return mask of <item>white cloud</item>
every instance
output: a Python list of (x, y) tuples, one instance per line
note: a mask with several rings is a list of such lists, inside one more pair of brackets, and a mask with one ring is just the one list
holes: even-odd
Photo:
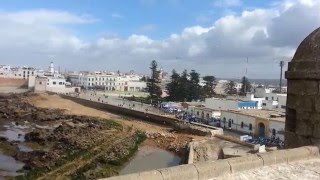
[[(243, 75), (246, 58), (249, 57), (249, 78), (274, 78), (279, 75), (278, 64), (274, 59), (290, 60), (300, 42), (311, 32), (320, 25), (320, 1), (290, 0), (275, 5), (268, 9), (256, 9), (248, 11), (244, 11), (238, 15), (223, 16), (208, 27), (196, 25), (191, 27), (187, 27), (179, 33), (172, 34), (168, 38), (161, 40), (155, 40), (145, 35), (138, 35), (134, 34), (126, 38), (122, 38), (118, 36), (106, 36), (92, 42), (87, 42), (61, 27), (65, 24), (84, 23), (91, 23), (93, 18), (89, 18), (73, 14), (50, 11), (50, 16), (44, 16), (38, 11), (34, 11), (22, 21), (12, 17), (20, 17), (21, 12), (0, 13), (0, 19), (1, 26), (0, 31), (0, 55), (2, 63), (28, 64), (45, 67), (49, 61), (48, 57), (55, 57), (54, 61), (61, 66), (71, 69), (90, 69), (129, 70), (133, 69), (137, 72), (149, 72), (148, 66), (151, 60), (154, 59), (169, 72), (174, 68), (178, 70), (187, 69), (195, 69), (202, 74), (211, 74), (221, 77), (239, 77)], [(59, 17), (60, 21), (51, 17)], [(67, 17), (64, 21), (62, 15)]]

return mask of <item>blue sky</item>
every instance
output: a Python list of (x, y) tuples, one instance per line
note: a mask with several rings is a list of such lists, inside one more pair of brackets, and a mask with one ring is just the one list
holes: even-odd
[(78, 34), (83, 38), (95, 38), (102, 35), (116, 34), (122, 37), (126, 37), (132, 34), (142, 34), (147, 35), (154, 39), (165, 39), (173, 33), (180, 33), (186, 27), (197, 25), (209, 26), (216, 20), (222, 16), (229, 14), (238, 14), (247, 9), (264, 8), (268, 7), (272, 5), (271, 1), (261, 0), (249, 0), (245, 1), (231, 0), (229, 4), (222, 1), (206, 0), (160, 0), (128, 0), (124, 1), (106, 0), (30, 0), (26, 1), (16, 0), (1, 0), (1, 9), (4, 11), (13, 11), (37, 9), (46, 9), (66, 11), (80, 15), (86, 16), (87, 15), (97, 19), (97, 22), (88, 26), (84, 26), (73, 32)]
[[(123, 1), (117, 0), (30, 0), (26, 1), (18, 0), (2, 0), (0, 6), (0, 64), (6, 64), (14, 66), (28, 65), (40, 68), (46, 68), (51, 60), (62, 69), (79, 70), (135, 71), (145, 74), (149, 73), (149, 65), (152, 59), (157, 60), (159, 65), (169, 72), (173, 69), (180, 71), (193, 69), (204, 75), (212, 75), (223, 78), (241, 78), (245, 73), (245, 68), (248, 67), (248, 78), (279, 78), (279, 69), (278, 65), (280, 60), (290, 61), (301, 41), (310, 33), (320, 25), (320, 0), (131, 0)], [(248, 56), (250, 64), (245, 64)]]

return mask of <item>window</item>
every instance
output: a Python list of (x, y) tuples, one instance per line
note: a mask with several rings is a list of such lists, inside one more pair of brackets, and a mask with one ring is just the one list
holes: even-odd
[(252, 130), (252, 124), (250, 122), (249, 126), (249, 130)]
[(266, 106), (266, 103), (262, 103), (262, 106)]
[(62, 82), (59, 82), (59, 85), (62, 85)]
[(245, 127), (244, 126), (244, 123), (242, 121), (241, 123), (241, 128)]
[(276, 134), (276, 130), (274, 129), (272, 129), (272, 135), (275, 136)]
[(274, 97), (272, 97), (272, 100), (274, 100)]
[(267, 100), (270, 98), (266, 97), (266, 101)]
[(57, 82), (53, 81), (53, 85), (56, 85), (56, 83)]
[(197, 116), (199, 116), (199, 111), (197, 111)]
[(40, 80), (39, 84), (42, 85), (42, 82)]

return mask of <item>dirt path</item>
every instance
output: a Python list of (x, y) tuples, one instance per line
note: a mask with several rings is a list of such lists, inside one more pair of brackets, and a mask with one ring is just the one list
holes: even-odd
[(125, 126), (131, 127), (134, 129), (145, 131), (156, 131), (160, 132), (164, 131), (168, 131), (169, 128), (144, 122), (139, 121), (133, 118), (128, 119), (114, 114), (99, 110), (81, 105), (70, 100), (64, 99), (57, 95), (38, 94), (40, 95), (36, 95), (28, 97), (25, 100), (34, 105), (37, 107), (47, 108), (52, 109), (64, 109), (67, 114), (83, 115), (103, 118), (113, 120)]

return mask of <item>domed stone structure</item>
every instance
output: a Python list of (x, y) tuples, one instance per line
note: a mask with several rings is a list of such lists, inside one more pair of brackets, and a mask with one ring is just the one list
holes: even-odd
[(286, 73), (286, 77), (288, 81), (288, 89), (287, 104), (285, 138), (285, 147), (292, 148), (307, 145), (316, 145), (320, 147), (320, 27), (314, 31), (306, 38), (302, 42), (299, 46), (291, 62), (289, 62), (288, 69)]

